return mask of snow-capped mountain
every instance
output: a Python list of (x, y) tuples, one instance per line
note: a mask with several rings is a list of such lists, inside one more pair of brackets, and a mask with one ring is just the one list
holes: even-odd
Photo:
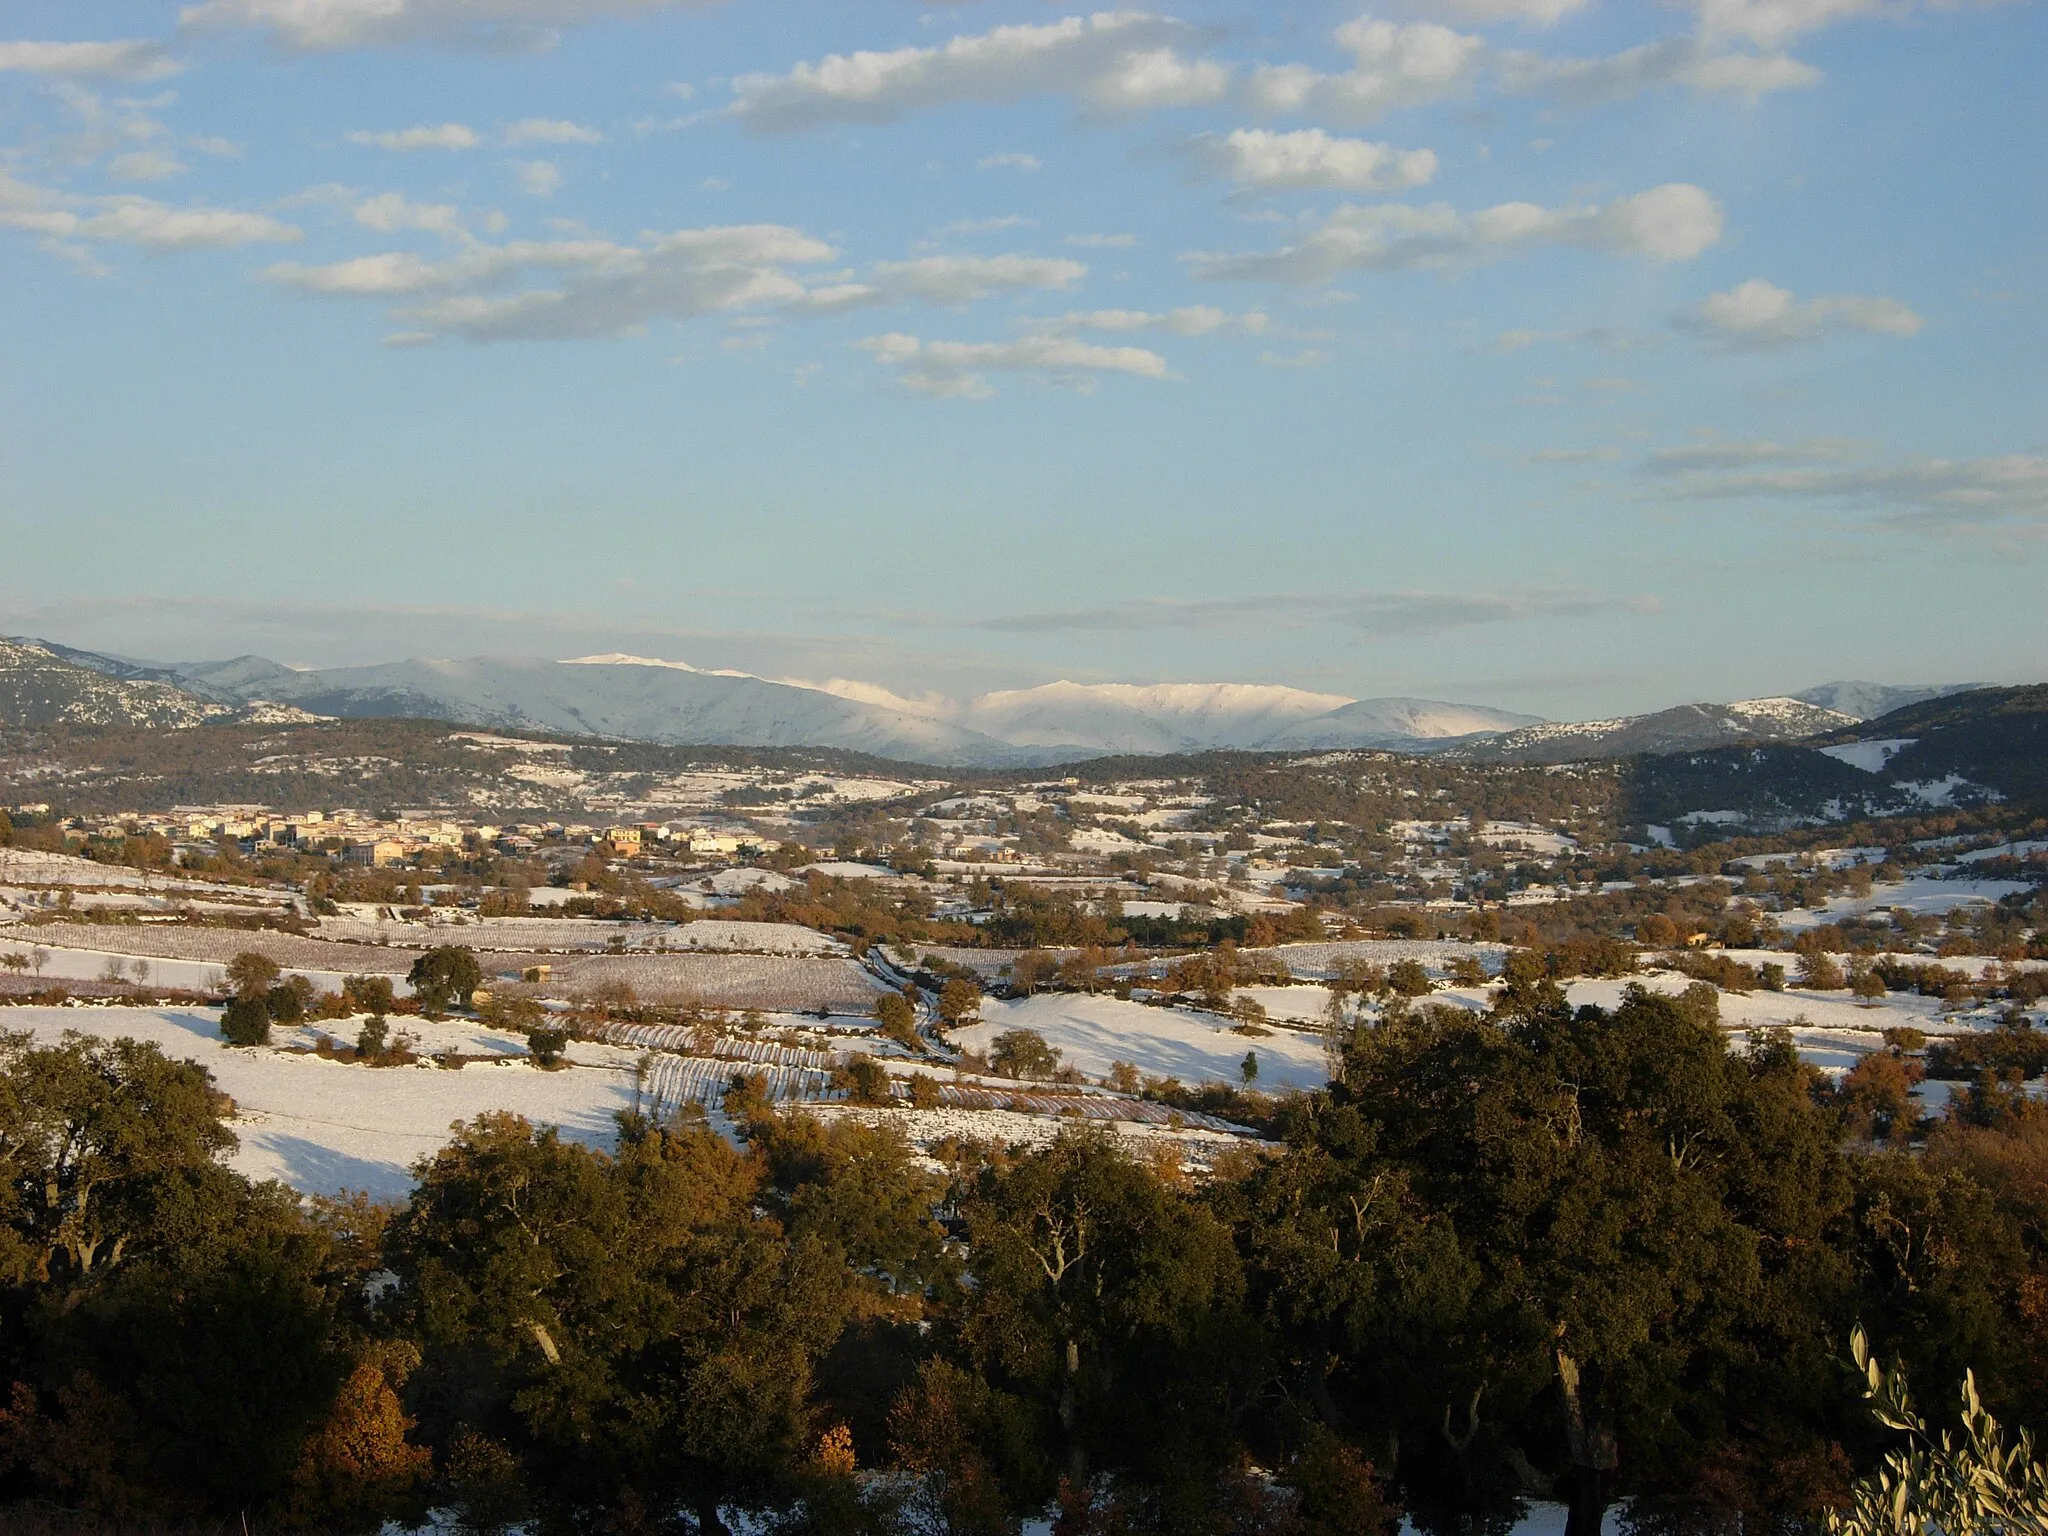
[[(253, 655), (163, 669), (202, 699), (237, 705), (260, 699), (338, 718), (408, 716), (474, 724), (697, 745), (834, 747), (905, 760), (957, 765), (1026, 764), (1116, 753), (1152, 754), (1220, 750), (1434, 747), (1530, 723), (1532, 717), (1465, 705), (1410, 699), (1365, 700), (1277, 685), (1231, 683), (1087, 684), (1064, 681), (955, 701), (933, 695), (912, 699), (857, 680), (777, 680), (660, 658), (610, 653), (558, 661), (522, 658), (420, 659), (365, 667), (297, 671)], [(108, 668), (134, 665), (96, 657)]]
[(1973, 683), (1909, 686), (1884, 685), (1859, 681), (1836, 681), (1796, 693), (1792, 698), (1847, 715), (1859, 721), (1873, 719), (1910, 705), (1979, 688), (1982, 684)]
[(557, 660), (534, 658), (415, 659), (373, 666), (306, 670), (247, 655), (220, 662), (153, 665), (24, 640), (0, 657), (0, 679), (17, 678), (15, 707), (0, 716), (15, 721), (186, 724), (234, 718), (282, 722), (303, 717), (407, 717), (681, 745), (834, 748), (935, 765), (1001, 766), (1049, 763), (1110, 754), (1166, 754), (1220, 750), (1449, 750), (1477, 760), (1551, 763), (1629, 754), (1683, 751), (1741, 741), (1781, 742), (1844, 729), (1902, 698), (1922, 699), (1956, 691), (1841, 682), (1796, 695), (1702, 704), (1601, 721), (1557, 723), (1481, 706), (1403, 697), (1363, 699), (1267, 683), (1055, 683), (955, 700), (932, 694), (911, 698), (864, 681), (779, 679), (620, 652)]
[(1323, 715), (1299, 722), (1262, 742), (1263, 747), (1284, 749), (1385, 748), (1413, 750), (1434, 744), (1441, 746), (1539, 724), (1541, 718), (1489, 708), (1403, 697), (1358, 700)]
[(1349, 698), (1274, 685), (1234, 684), (1080, 684), (1065, 680), (1029, 689), (992, 692), (968, 701), (957, 717), (970, 728), (1018, 746), (1079, 749), (1104, 753), (1165, 753), (1259, 747), (1284, 730), (1350, 705)]

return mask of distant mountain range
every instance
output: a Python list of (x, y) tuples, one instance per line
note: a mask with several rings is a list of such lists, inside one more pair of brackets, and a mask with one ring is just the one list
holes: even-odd
[(233, 714), (231, 706), (201, 698), (174, 684), (141, 677), (120, 677), (99, 669), (79, 666), (52, 648), (37, 643), (0, 640), (0, 721), (24, 726), (71, 725), (95, 726), (134, 725), (168, 728), (188, 727)]
[(957, 701), (904, 698), (874, 685), (838, 680), (815, 684), (699, 669), (680, 662), (615, 654), (561, 661), (533, 658), (417, 659), (364, 667), (300, 670), (256, 656), (183, 664), (143, 663), (39, 641), (0, 641), (0, 723), (189, 726), (212, 720), (412, 717), (494, 727), (687, 745), (834, 748), (944, 766), (1023, 766), (1114, 754), (1168, 754), (1217, 750), (1343, 750), (1450, 751), (1475, 760), (1542, 763), (1700, 749), (1743, 741), (1784, 742), (1839, 729), (1906, 704), (1959, 691), (1838, 682), (1789, 697), (1694, 705), (1613, 720), (1561, 724), (1487, 707), (1404, 697), (1366, 699), (1260, 684), (1086, 684), (1064, 681)]

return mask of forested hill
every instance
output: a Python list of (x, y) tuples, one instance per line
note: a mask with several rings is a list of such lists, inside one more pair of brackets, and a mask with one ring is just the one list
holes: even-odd
[(1980, 689), (1908, 706), (1857, 726), (1790, 745), (1726, 747), (1632, 758), (1622, 769), (1622, 823), (1635, 826), (1680, 825), (1688, 818), (1725, 823), (1736, 815), (1752, 826), (1851, 820), (1937, 807), (2003, 803), (2022, 810), (2048, 807), (2048, 686)]

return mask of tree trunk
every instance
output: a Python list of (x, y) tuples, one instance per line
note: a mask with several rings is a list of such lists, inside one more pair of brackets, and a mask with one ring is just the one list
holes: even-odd
[(1070, 1339), (1065, 1344), (1065, 1372), (1058, 1408), (1058, 1417), (1067, 1441), (1067, 1478), (1076, 1490), (1086, 1488), (1088, 1474), (1086, 1450), (1078, 1430), (1077, 1380), (1080, 1364), (1078, 1341)]
[(1596, 1469), (1582, 1467), (1575, 1469), (1564, 1536), (1600, 1536), (1605, 1513), (1609, 1503), (1608, 1479), (1606, 1474)]
[(720, 1515), (719, 1502), (715, 1496), (706, 1496), (698, 1501), (696, 1507), (696, 1518), (699, 1536), (731, 1536)]
[(1581, 1370), (1576, 1360), (1561, 1347), (1555, 1354), (1563, 1397), (1566, 1437), (1573, 1464), (1569, 1510), (1565, 1536), (1600, 1536), (1602, 1522), (1611, 1497), (1611, 1475), (1619, 1463), (1618, 1444), (1612, 1427), (1594, 1409), (1590, 1411), (1581, 1391)]

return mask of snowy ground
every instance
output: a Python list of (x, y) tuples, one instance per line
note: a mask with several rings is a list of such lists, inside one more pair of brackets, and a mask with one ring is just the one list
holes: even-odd
[(1442, 975), (1453, 961), (1462, 958), (1479, 960), (1491, 972), (1499, 972), (1508, 949), (1501, 944), (1419, 940), (1353, 940), (1294, 943), (1243, 951), (1246, 959), (1282, 963), (1296, 976), (1311, 979), (1328, 979), (1347, 960), (1386, 967), (1404, 960), (1417, 960), (1434, 974)]
[(695, 949), (786, 954), (845, 954), (846, 946), (836, 939), (797, 924), (707, 919), (694, 920), (666, 938), (671, 945)]
[[(121, 979), (156, 988), (213, 992), (224, 986), (224, 962), (167, 958), (106, 950), (62, 949), (39, 943), (48, 956), (40, 973), (27, 973), (49, 982), (97, 981), (106, 979), (110, 962), (120, 967)], [(340, 992), (345, 977), (383, 969), (369, 962), (349, 971), (285, 966), (283, 975), (306, 977), (319, 991)], [(409, 996), (411, 989), (401, 974), (388, 975), (397, 996)], [(25, 941), (14, 947), (25, 953), (33, 953)], [(0, 937), (0, 952), (7, 952), (11, 945)], [(140, 975), (136, 970), (138, 962), (145, 968)], [(53, 930), (37, 929), (39, 935)]]
[[(608, 1144), (615, 1130), (613, 1116), (633, 1102), (633, 1052), (579, 1045), (572, 1068), (545, 1073), (530, 1066), (515, 1039), (468, 1024), (401, 1021), (425, 1052), (486, 1047), (508, 1058), (502, 1065), (474, 1063), (454, 1071), (431, 1065), (377, 1068), (273, 1049), (233, 1050), (219, 1039), (217, 1009), (11, 1008), (0, 1012), (0, 1029), (29, 1031), (52, 1043), (69, 1029), (101, 1038), (124, 1037), (159, 1044), (168, 1055), (204, 1065), (238, 1108), (232, 1127), (241, 1141), (229, 1164), (254, 1179), (277, 1178), (309, 1194), (361, 1189), (381, 1199), (402, 1199), (411, 1187), (410, 1165), (449, 1142), (451, 1124), (491, 1110), (508, 1110), (561, 1128), (570, 1137), (594, 1145)], [(328, 1025), (325, 1031), (348, 1038), (351, 1026)]]
[(1117, 1060), (1131, 1063), (1145, 1076), (1173, 1077), (1190, 1084), (1206, 1081), (1242, 1082), (1240, 1067), (1248, 1051), (1258, 1056), (1257, 1088), (1268, 1091), (1317, 1088), (1326, 1081), (1322, 1038), (1282, 1027), (1257, 1037), (1236, 1033), (1227, 1022), (1207, 1013), (1157, 1007), (1107, 996), (1043, 994), (1024, 999), (983, 1001), (982, 1024), (952, 1033), (953, 1041), (984, 1052), (1007, 1029), (1030, 1029), (1061, 1053), (1062, 1061), (1099, 1080)]
[(1787, 911), (1779, 916), (1779, 925), (1786, 933), (1797, 933), (1818, 925), (1864, 916), (1877, 909), (1888, 908), (1923, 916), (1944, 915), (1960, 907), (1991, 905), (2009, 895), (2031, 891), (2034, 887), (2024, 882), (1983, 879), (1945, 879), (1919, 875), (1903, 881), (1876, 884), (1867, 897), (1839, 896), (1818, 908)]

